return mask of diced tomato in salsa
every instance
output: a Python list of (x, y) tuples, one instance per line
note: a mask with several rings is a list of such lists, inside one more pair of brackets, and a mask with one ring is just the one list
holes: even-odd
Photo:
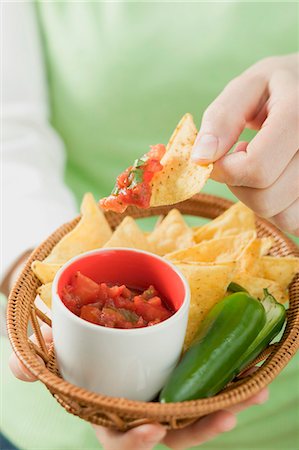
[(148, 208), (150, 205), (151, 191), (151, 185), (150, 183), (155, 173), (161, 171), (163, 167), (160, 161), (165, 153), (166, 149), (163, 144), (158, 144), (154, 146), (151, 146), (151, 150), (140, 158), (136, 160), (133, 166), (131, 166), (118, 176), (116, 182), (115, 187), (111, 195), (100, 200), (101, 207), (106, 210), (112, 210), (116, 212), (124, 212), (129, 205), (134, 205), (143, 208)]
[(152, 326), (165, 320), (175, 313), (169, 309), (169, 307), (161, 297), (158, 291), (151, 284), (146, 290), (136, 289), (131, 289), (124, 285), (110, 285), (106, 283), (98, 283), (92, 280), (80, 272), (76, 272), (72, 277), (70, 283), (63, 288), (62, 295), (62, 300), (66, 307), (72, 312), (83, 319), (92, 323), (107, 327), (118, 328), (126, 328), (126, 329)]
[(77, 315), (80, 315), (80, 311), (82, 304), (79, 298), (74, 295), (72, 291), (73, 291), (72, 285), (68, 285), (64, 287), (62, 294), (62, 298), (65, 305), (70, 311)]
[(85, 276), (78, 271), (78, 272), (74, 274), (71, 281), (72, 291), (73, 295), (80, 298), (80, 302), (83, 304), (87, 304), (96, 301), (99, 297), (99, 292), (100, 288), (99, 285), (88, 277)]
[(158, 293), (154, 287), (155, 286), (150, 285), (149, 288), (142, 293), (142, 297), (146, 300), (148, 300), (158, 295)]
[(160, 306), (158, 307), (162, 306), (162, 303), (160, 298), (156, 296), (157, 297), (154, 297), (148, 300), (148, 304), (150, 304), (154, 306)]
[(138, 315), (142, 316), (145, 321), (150, 322), (155, 320), (158, 319), (161, 321), (165, 320), (171, 316), (171, 313), (162, 305), (160, 306), (149, 303), (150, 302), (145, 300), (140, 296), (135, 296), (134, 299), (135, 306), (135, 310)]
[(91, 305), (84, 305), (81, 307), (80, 316), (81, 318), (92, 323), (99, 324), (100, 324), (101, 318), (101, 311), (97, 306)]

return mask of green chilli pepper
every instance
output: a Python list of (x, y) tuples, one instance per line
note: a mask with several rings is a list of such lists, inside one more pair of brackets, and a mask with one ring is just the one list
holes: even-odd
[(244, 292), (238, 292), (226, 297), (213, 307), (200, 326), (191, 347), (184, 355), (179, 365), (175, 368), (160, 395), (160, 402), (177, 402), (196, 399), (211, 396), (220, 391), (235, 376), (237, 368), (242, 356), (261, 331), (266, 321), (265, 309), (259, 301)]
[(269, 293), (267, 289), (264, 289), (264, 298), (260, 301), (264, 308), (266, 313), (266, 322), (264, 326), (253, 342), (250, 345), (242, 357), (239, 365), (238, 372), (242, 370), (262, 352), (268, 345), (278, 334), (281, 330), (285, 322), (286, 316), (286, 311), (283, 305), (277, 302), (275, 298)]
[(237, 292), (245, 292), (249, 293), (248, 292), (245, 288), (241, 286), (237, 283), (233, 282), (231, 282), (228, 286), (227, 290), (230, 292), (234, 293)]

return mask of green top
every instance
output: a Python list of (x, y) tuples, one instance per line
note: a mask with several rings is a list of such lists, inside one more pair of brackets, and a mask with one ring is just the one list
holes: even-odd
[[(68, 156), (66, 179), (79, 200), (86, 191), (91, 190), (98, 197), (110, 193), (116, 176), (120, 172), (139, 155), (148, 150), (149, 144), (167, 143), (174, 128), (183, 114), (187, 112), (192, 113), (198, 126), (202, 112), (232, 78), (260, 59), (275, 54), (282, 54), (296, 51), (296, 4), (265, 3), (261, 5), (246, 3), (158, 3), (40, 2), (38, 12), (43, 37), (52, 112), (52, 123), (64, 140)], [(224, 186), (210, 182), (204, 190), (220, 195), (233, 197)]]
[[(198, 125), (202, 112), (229, 80), (259, 59), (270, 55), (290, 53), (296, 50), (297, 24), (297, 4), (293, 2), (277, 3), (188, 3), (40, 2), (36, 8), (42, 34), (52, 112), (52, 123), (64, 140), (68, 158), (66, 181), (80, 201), (84, 192), (91, 191), (98, 197), (108, 194), (113, 186), (116, 175), (141, 154), (147, 151), (149, 144), (166, 143), (180, 117), (186, 112), (192, 112)], [(3, 364), (5, 387), (3, 391), (3, 404), (13, 406), (6, 408), (2, 423), (3, 430), (11, 440), (23, 449), (72, 450), (100, 448), (89, 424), (65, 412), (40, 383), (26, 384), (14, 379)], [(204, 449), (233, 449), (240, 450), (265, 449), (294, 450), (299, 447), (298, 416), (298, 370), (294, 359), (271, 386), (270, 402), (260, 407), (254, 407), (241, 413), (238, 428), (200, 447)], [(225, 186), (209, 181), (203, 191), (231, 198), (235, 198)], [(3, 340), (4, 360), (9, 355), (7, 342)]]

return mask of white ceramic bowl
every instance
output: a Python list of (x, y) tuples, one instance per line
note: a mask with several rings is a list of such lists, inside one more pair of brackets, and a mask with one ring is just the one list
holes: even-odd
[[(52, 289), (52, 303), (53, 313), (52, 322), (54, 343), (58, 366), (64, 379), (74, 384), (92, 391), (106, 395), (144, 401), (152, 400), (161, 389), (176, 365), (180, 356), (186, 330), (190, 300), (190, 292), (188, 283), (178, 269), (165, 259), (147, 252), (124, 248), (113, 248), (90, 251), (75, 257), (66, 263), (55, 276)], [(168, 319), (158, 324), (144, 328), (126, 329), (108, 328), (85, 321), (71, 312), (63, 303), (59, 295), (64, 286), (69, 283), (71, 276), (78, 271), (98, 282), (108, 282), (146, 288), (152, 283), (176, 312)]]

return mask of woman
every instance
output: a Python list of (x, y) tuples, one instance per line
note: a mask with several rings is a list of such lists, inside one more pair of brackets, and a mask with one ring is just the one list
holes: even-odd
[[(117, 174), (148, 147), (149, 143), (166, 142), (179, 117), (188, 110), (198, 117), (205, 110), (193, 154), (194, 161), (216, 161), (213, 178), (228, 185), (209, 182), (205, 191), (232, 198), (233, 193), (260, 215), (267, 217), (284, 230), (298, 235), (298, 186), (296, 182), (298, 171), (298, 61), (296, 55), (263, 59), (272, 54), (293, 52), (296, 47), (296, 5), (233, 3), (58, 3), (39, 2), (35, 7), (31, 4), (7, 4), (4, 8), (3, 104), (4, 128), (4, 269), (17, 259), (19, 254), (36, 244), (56, 227), (76, 214), (72, 191), (78, 200), (90, 189), (98, 198), (108, 193)], [(94, 434), (86, 423), (64, 412), (40, 385), (20, 385), (7, 374), (4, 396), (6, 414), (2, 422), (3, 432), (19, 447), (29, 449), (35, 448), (60, 449), (98, 448), (98, 440), (107, 449), (151, 449), (160, 441), (175, 449), (198, 445), (235, 426), (235, 413), (249, 405), (265, 401), (266, 392), (229, 411), (222, 411), (198, 421), (192, 428), (169, 434), (159, 425), (146, 425), (121, 435), (97, 427)], [(201, 448), (255, 448), (295, 448), (298, 435), (295, 412), (296, 372), (293, 362), (274, 384), (270, 402), (261, 409), (249, 409), (242, 417), (242, 426)], [(246, 131), (232, 154), (226, 154), (238, 140), (245, 126), (260, 130), (249, 144), (242, 142), (254, 136)], [(13, 357), (12, 367), (16, 377), (32, 379)], [(286, 420), (287, 433), (272, 424)], [(67, 157), (65, 185), (63, 181), (65, 153)], [(3, 337), (5, 354), (9, 353), (7, 342)], [(227, 83), (222, 93), (208, 106)]]

